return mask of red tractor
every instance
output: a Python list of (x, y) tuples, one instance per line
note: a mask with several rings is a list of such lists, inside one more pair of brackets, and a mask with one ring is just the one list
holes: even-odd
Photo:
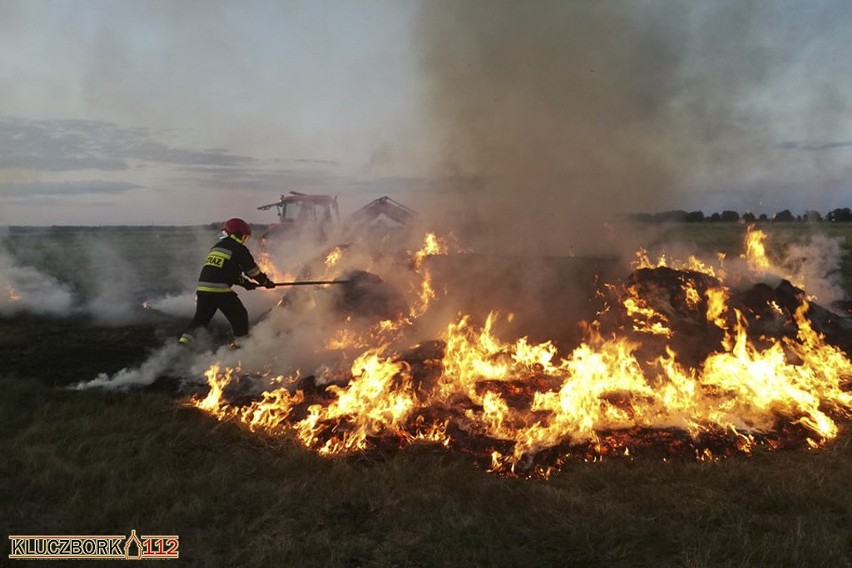
[(300, 238), (306, 234), (310, 236), (322, 237), (331, 223), (339, 221), (339, 214), (337, 198), (327, 195), (311, 195), (291, 190), (290, 195), (282, 195), (281, 199), (277, 202), (258, 207), (257, 209), (263, 211), (276, 207), (279, 220), (277, 224), (271, 224), (263, 238), (274, 237), (293, 237)]
[[(263, 241), (277, 238), (321, 241), (330, 235), (330, 229), (340, 221), (337, 198), (327, 195), (314, 195), (291, 191), (289, 195), (282, 195), (278, 202), (257, 207), (261, 211), (277, 208), (279, 222), (269, 225), (267, 232), (262, 237)], [(344, 232), (339, 235), (354, 235), (351, 231), (364, 236), (376, 237), (407, 228), (418, 218), (415, 211), (385, 196), (374, 200), (352, 213), (345, 223)]]

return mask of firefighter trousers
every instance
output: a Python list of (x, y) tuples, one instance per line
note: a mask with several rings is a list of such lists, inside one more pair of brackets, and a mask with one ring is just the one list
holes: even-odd
[(196, 312), (192, 321), (186, 331), (185, 335), (200, 327), (207, 327), (218, 309), (220, 310), (230, 323), (235, 337), (241, 337), (247, 335), (249, 330), (248, 312), (235, 292), (230, 292), (197, 292)]

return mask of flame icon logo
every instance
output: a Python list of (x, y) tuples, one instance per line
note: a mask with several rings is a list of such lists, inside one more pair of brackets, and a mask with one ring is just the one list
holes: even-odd
[(124, 548), (125, 559), (130, 560), (140, 560), (142, 557), (142, 544), (139, 538), (137, 537), (135, 529), (132, 529), (130, 535), (125, 543)]

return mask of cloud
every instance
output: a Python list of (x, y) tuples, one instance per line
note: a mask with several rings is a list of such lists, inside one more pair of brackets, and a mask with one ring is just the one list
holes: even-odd
[(233, 166), (189, 166), (180, 168), (176, 177), (179, 181), (205, 187), (229, 189), (235, 188), (276, 193), (285, 193), (290, 190), (301, 191), (312, 191), (333, 186), (338, 187), (342, 177), (333, 173), (314, 169), (304, 170), (277, 168), (263, 168), (259, 163), (257, 167)]
[(820, 151), (852, 147), (852, 141), (836, 141), (819, 143), (815, 142), (793, 141), (786, 141), (777, 145), (778, 148), (789, 150)]
[(142, 186), (132, 183), (97, 180), (90, 180), (86, 181), (17, 183), (5, 184), (0, 184), (0, 198), (13, 197), (54, 196), (62, 196), (92, 194), (116, 194), (125, 192)]
[(293, 159), (292, 162), (297, 163), (301, 163), (319, 165), (337, 165), (340, 163), (334, 160), (313, 159), (301, 158)]
[(250, 164), (256, 160), (249, 157), (237, 155), (222, 149), (198, 150), (172, 147), (156, 139), (153, 133), (146, 128), (125, 127), (109, 122), (93, 120), (31, 120), (16, 118), (0, 118), (0, 169), (17, 168), (52, 172), (85, 170), (120, 171), (129, 169), (128, 160), (177, 165), (218, 165), (225, 166)]
[(118, 171), (128, 169), (128, 164), (117, 154), (115, 145), (108, 143), (114, 134), (106, 128), (104, 123), (78, 120), (50, 121), (31, 121), (16, 119), (5, 119), (0, 122), (0, 168), (18, 168), (45, 171), (63, 171), (86, 170)]
[(255, 162), (253, 158), (233, 154), (220, 150), (205, 150), (199, 151), (170, 147), (162, 143), (150, 140), (144, 141), (132, 141), (123, 151), (127, 157), (146, 161), (169, 164), (184, 165), (217, 165), (224, 166), (245, 164)]
[[(291, 191), (300, 191), (310, 193), (357, 194), (393, 194), (429, 191), (436, 192), (447, 190), (458, 191), (460, 186), (469, 185), (469, 181), (446, 177), (384, 176), (364, 178), (352, 175), (341, 175), (331, 171), (316, 169), (309, 169), (233, 167), (201, 167), (189, 166), (180, 169), (179, 180), (193, 185), (224, 189), (242, 189), (267, 193), (272, 196)], [(314, 164), (324, 164), (329, 163), (322, 161), (305, 161)]]

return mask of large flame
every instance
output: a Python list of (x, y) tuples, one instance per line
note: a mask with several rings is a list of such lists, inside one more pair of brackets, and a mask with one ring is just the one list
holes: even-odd
[[(752, 450), (758, 445), (771, 448), (794, 445), (819, 446), (838, 435), (837, 418), (852, 416), (852, 361), (815, 331), (808, 318), (809, 304), (804, 299), (789, 315), (796, 334), (755, 337), (742, 310), (731, 305), (731, 291), (718, 276), (725, 273), (721, 255), (715, 268), (695, 258), (679, 264), (662, 257), (654, 264), (643, 250), (638, 256), (636, 268), (671, 267), (706, 276), (705, 287), (677, 272), (683, 307), (720, 340), (692, 365), (675, 350), (677, 311), (665, 302), (654, 302), (639, 283), (607, 287), (613, 300), (600, 315), (625, 321), (624, 333), (602, 333), (602, 320), (586, 324), (584, 340), (563, 354), (552, 341), (533, 343), (524, 337), (510, 341), (499, 338), (500, 316), (494, 311), (480, 326), (464, 313), (449, 323), (437, 341), (424, 342), (410, 349), (394, 348), (414, 321), (428, 310), (435, 290), (425, 259), (429, 254), (448, 254), (435, 235), (428, 235), (421, 250), (411, 253), (411, 266), (421, 282), (410, 290), (410, 311), (399, 321), (383, 321), (358, 334), (344, 324), (327, 346), (361, 349), (348, 370), (325, 384), (313, 377), (275, 377), (264, 394), (242, 405), (230, 402), (226, 392), (239, 377), (239, 370), (213, 366), (208, 372), (209, 393), (194, 404), (222, 419), (236, 420), (254, 431), (292, 435), (305, 446), (324, 454), (347, 453), (382, 446), (400, 447), (422, 439), (472, 453), (498, 473), (548, 476), (568, 458), (597, 459), (613, 454), (634, 454), (658, 447), (666, 454), (689, 454), (704, 459)], [(769, 267), (763, 244), (766, 234), (749, 229), (746, 240), (748, 266), (763, 274)], [(772, 308), (780, 315), (786, 313), (773, 301)]]
[(285, 271), (279, 270), (276, 266), (269, 251), (265, 250), (261, 250), (256, 256), (256, 262), (261, 271), (267, 275), (273, 282), (281, 282), (291, 280), (293, 280), (293, 276)]

